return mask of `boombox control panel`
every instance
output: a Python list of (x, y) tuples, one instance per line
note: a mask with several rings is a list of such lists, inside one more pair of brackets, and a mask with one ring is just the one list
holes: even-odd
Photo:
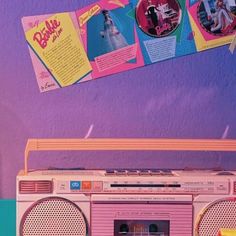
[[(52, 191), (58, 194), (79, 193), (156, 193), (191, 194), (217, 194), (224, 195), (229, 194), (231, 188), (236, 195), (236, 182), (233, 187), (227, 177), (227, 173), (223, 176), (218, 172), (211, 172), (209, 173), (197, 171), (177, 171), (145, 170), (111, 170), (105, 171), (99, 170), (61, 171), (49, 170), (47, 171), (41, 171), (33, 172), (29, 175), (31, 179), (35, 176), (40, 175), (44, 177), (39, 180), (42, 181), (48, 181), (48, 185)], [(20, 180), (20, 193), (27, 193), (30, 189), (30, 181)], [(35, 183), (37, 182), (31, 181), (32, 188)], [(39, 188), (42, 192), (43, 186)]]

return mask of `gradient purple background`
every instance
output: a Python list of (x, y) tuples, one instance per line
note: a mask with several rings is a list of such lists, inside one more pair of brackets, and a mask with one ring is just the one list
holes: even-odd
[[(37, 85), (27, 46), (25, 42), (21, 21), (22, 16), (41, 14), (74, 10), (94, 2), (93, 0), (39, 0), (0, 0), (0, 97), (0, 198), (15, 198), (15, 178), (19, 170), (23, 168), (23, 158), (25, 145), (28, 138), (78, 138), (85, 137), (90, 127), (93, 127), (90, 137), (154, 137), (177, 138), (236, 138), (236, 64), (235, 55), (231, 55), (227, 46), (188, 56), (171, 60), (89, 82), (46, 93), (40, 94)], [(118, 167), (139, 168), (143, 167), (168, 168), (183, 168), (187, 167), (200, 168), (213, 168), (236, 169), (236, 154), (216, 153), (206, 153), (146, 152), (142, 153), (126, 152), (118, 152), (64, 153), (58, 153), (33, 154), (30, 163), (30, 167), (65, 166), (69, 167), (80, 166), (91, 168), (112, 168)]]

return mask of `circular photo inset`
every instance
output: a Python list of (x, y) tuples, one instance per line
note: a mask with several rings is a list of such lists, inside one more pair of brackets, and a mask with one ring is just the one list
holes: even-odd
[(205, 0), (200, 2), (197, 10), (197, 14), (199, 22), (203, 29), (209, 33), (215, 35), (220, 35), (224, 36), (229, 34), (236, 30), (236, 3), (235, 1), (227, 0)]
[(140, 0), (136, 8), (136, 19), (139, 26), (142, 31), (147, 34), (154, 37), (163, 37), (168, 35), (174, 31), (179, 25), (181, 21), (181, 17), (182, 13), (181, 8), (177, 0)]

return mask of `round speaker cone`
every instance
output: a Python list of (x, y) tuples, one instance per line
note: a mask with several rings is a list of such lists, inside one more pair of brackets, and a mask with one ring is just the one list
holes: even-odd
[(232, 229), (236, 228), (236, 222), (235, 218), (236, 214), (236, 199), (222, 199), (222, 200), (214, 202), (207, 207), (200, 216), (198, 221), (197, 224), (196, 231), (196, 235), (201, 236), (215, 236), (219, 234), (220, 229), (224, 228), (228, 229)]
[(87, 227), (86, 220), (83, 214), (78, 206), (72, 202), (66, 199), (57, 197), (51, 197), (49, 198), (42, 199), (32, 205), (25, 213), (22, 219), (20, 226), (20, 236), (82, 236), (87, 236)]

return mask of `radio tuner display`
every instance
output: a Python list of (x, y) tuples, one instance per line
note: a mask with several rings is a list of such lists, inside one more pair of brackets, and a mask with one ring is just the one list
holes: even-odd
[(180, 192), (182, 188), (182, 184), (176, 181), (167, 182), (147, 181), (110, 181), (104, 182), (104, 191), (117, 192), (121, 191), (122, 192), (134, 192), (138, 191), (151, 192)]
[(182, 186), (179, 184), (111, 184), (110, 187), (115, 188), (119, 187), (120, 188), (124, 187), (125, 188), (153, 188), (151, 187), (158, 188), (163, 188), (167, 187), (174, 188), (179, 188)]
[(143, 192), (141, 191), (155, 193), (153, 192), (162, 193), (175, 193), (198, 194), (228, 194), (230, 186), (228, 180), (224, 181), (210, 180), (206, 180), (202, 181), (198, 180), (185, 181), (181, 181), (175, 180), (167, 181), (163, 180), (159, 181), (130, 181), (126, 180), (114, 181), (103, 181), (104, 191), (107, 192)]
[(129, 236), (169, 236), (170, 228), (170, 221), (168, 220), (115, 220), (114, 223), (114, 236), (126, 235)]

